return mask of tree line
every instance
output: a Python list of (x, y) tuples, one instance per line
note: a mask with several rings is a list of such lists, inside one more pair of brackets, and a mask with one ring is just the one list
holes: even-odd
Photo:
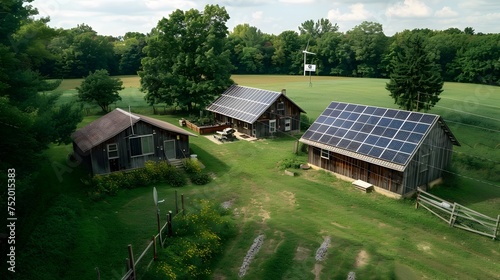
[[(384, 35), (382, 23), (364, 21), (347, 32), (340, 32), (337, 24), (323, 18), (316, 21), (310, 20), (303, 22), (298, 28), (299, 32), (287, 30), (277, 35), (264, 33), (257, 28), (248, 24), (241, 24), (228, 31), (222, 40), (224, 50), (228, 51), (232, 65), (231, 74), (281, 74), (298, 75), (303, 73), (303, 51), (308, 45), (308, 50), (317, 54), (309, 57), (307, 63), (318, 65), (316, 75), (325, 75), (382, 78), (387, 78), (389, 74), (388, 67), (391, 56), (397, 49), (403, 39), (410, 33), (417, 33), (424, 37), (439, 64), (441, 75), (445, 81), (491, 84), (500, 85), (500, 34), (490, 34), (476, 33), (472, 27), (468, 27), (463, 30), (452, 28), (444, 30), (418, 29), (401, 31), (391, 36)], [(26, 50), (25, 63), (29, 63), (43, 76), (53, 78), (80, 78), (95, 70), (106, 69), (112, 75), (133, 75), (142, 69), (141, 61), (146, 55), (144, 47), (153, 43), (156, 37), (155, 28), (149, 33), (130, 32), (118, 37), (100, 35), (85, 23), (70, 29), (55, 29), (48, 26), (49, 18), (25, 21), (22, 26), (13, 34), (16, 48)]]

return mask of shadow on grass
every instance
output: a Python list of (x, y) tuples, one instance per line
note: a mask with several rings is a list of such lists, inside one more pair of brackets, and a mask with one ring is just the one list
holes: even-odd
[(221, 174), (229, 171), (230, 170), (230, 166), (229, 166), (224, 162), (196, 144), (190, 143), (190, 147), (191, 151), (192, 154), (196, 154), (199, 159), (206, 167), (209, 172), (212, 171), (217, 173), (221, 173)]

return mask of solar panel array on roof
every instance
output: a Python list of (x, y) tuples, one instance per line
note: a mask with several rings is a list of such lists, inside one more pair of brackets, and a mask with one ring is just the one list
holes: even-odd
[(402, 165), (406, 164), (433, 123), (439, 117), (435, 115), (391, 109), (369, 106), (344, 103), (332, 102), (328, 108), (324, 111), (305, 133), (302, 138), (383, 160)]
[(280, 95), (280, 92), (276, 92), (258, 89), (233, 85), (224, 92), (220, 97), (207, 107), (207, 110), (227, 116), (236, 119), (249, 123), (254, 123)]

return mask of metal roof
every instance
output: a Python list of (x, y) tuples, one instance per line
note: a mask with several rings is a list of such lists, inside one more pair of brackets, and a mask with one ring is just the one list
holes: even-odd
[(300, 140), (301, 142), (327, 150), (396, 170), (403, 171), (422, 143), (432, 128), (438, 123), (454, 145), (460, 145), (440, 116), (432, 114), (354, 104), (338, 102), (332, 102), (303, 135)]
[(166, 122), (142, 115), (130, 113), (118, 108), (92, 122), (86, 126), (74, 132), (71, 137), (76, 145), (84, 152), (85, 152), (98, 145), (110, 139), (136, 123), (142, 121), (159, 128), (181, 134), (191, 136), (196, 136), (196, 135), (174, 125)]
[(305, 112), (285, 95), (283, 93), (260, 89), (236, 85), (232, 85), (218, 98), (207, 107), (207, 110), (217, 113), (242, 121), (252, 124), (259, 119), (259, 118), (278, 98), (282, 96), (298, 107), (301, 112)]

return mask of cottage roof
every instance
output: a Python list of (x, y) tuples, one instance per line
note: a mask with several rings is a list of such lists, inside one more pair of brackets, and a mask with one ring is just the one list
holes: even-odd
[(207, 107), (207, 110), (217, 113), (242, 121), (252, 124), (280, 97), (284, 97), (297, 107), (300, 111), (306, 113), (303, 110), (281, 92), (277, 92), (266, 90), (236, 85), (232, 85), (217, 99)]
[(74, 132), (71, 136), (75, 144), (84, 152), (85, 152), (117, 135), (137, 122), (142, 121), (159, 128), (181, 134), (191, 136), (196, 136), (196, 135), (176, 126), (166, 122), (142, 115), (130, 113), (118, 108), (92, 122), (86, 126)]
[(327, 150), (396, 170), (403, 171), (433, 126), (437, 124), (441, 127), (454, 145), (460, 145), (441, 117), (438, 115), (377, 107), (339, 102), (332, 102), (304, 134), (301, 138), (301, 142)]

